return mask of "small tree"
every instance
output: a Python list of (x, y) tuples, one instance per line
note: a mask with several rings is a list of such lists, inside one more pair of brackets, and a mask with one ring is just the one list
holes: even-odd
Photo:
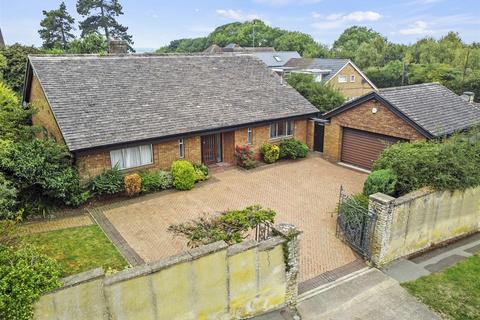
[(316, 82), (313, 75), (298, 73), (291, 73), (286, 78), (287, 82), (312, 104), (322, 113), (333, 109), (341, 105), (345, 102), (345, 98), (340, 93), (337, 89), (320, 82)]
[(249, 231), (261, 224), (267, 222), (273, 223), (276, 212), (270, 209), (263, 208), (259, 205), (253, 205), (241, 210), (233, 210), (225, 212), (219, 215), (205, 216), (186, 223), (178, 224), (169, 226), (168, 230), (176, 235), (182, 236), (188, 239), (188, 246), (192, 248), (218, 241), (224, 241), (229, 244), (242, 242), (247, 236)]
[(73, 28), (74, 18), (67, 12), (65, 3), (63, 1), (57, 10), (43, 11), (44, 19), (40, 23), (42, 28), (38, 31), (43, 41), (43, 48), (48, 49), (60, 48), (67, 49), (69, 41), (75, 37), (71, 32)]

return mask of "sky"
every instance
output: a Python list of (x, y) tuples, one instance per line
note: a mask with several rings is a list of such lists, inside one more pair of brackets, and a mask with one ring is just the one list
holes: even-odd
[[(320, 43), (331, 45), (344, 29), (353, 25), (360, 25), (372, 28), (387, 37), (390, 41), (408, 44), (426, 36), (440, 37), (450, 31), (457, 31), (463, 40), (469, 43), (480, 42), (480, 0), (370, 0), (241, 0), (177, 0), (173, 1), (159, 0), (119, 0), (123, 7), (124, 15), (118, 18), (119, 22), (127, 26), (133, 37), (135, 48), (158, 48), (167, 44), (174, 39), (206, 36), (217, 26), (236, 21), (243, 21), (259, 18), (271, 26), (293, 31), (300, 31), (310, 34)], [(38, 34), (39, 24), (42, 18), (42, 10), (52, 10), (59, 6), (61, 0), (0, 0), (0, 25), (6, 44), (18, 43), (40, 46), (42, 42)], [(82, 18), (76, 13), (76, 0), (65, 0), (68, 10), (78, 23)]]

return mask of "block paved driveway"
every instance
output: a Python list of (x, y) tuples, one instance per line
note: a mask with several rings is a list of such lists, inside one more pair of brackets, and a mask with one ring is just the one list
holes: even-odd
[(265, 166), (249, 171), (232, 168), (214, 174), (209, 181), (196, 186), (193, 190), (180, 192), (166, 191), (134, 199), (102, 209), (106, 217), (134, 251), (145, 261), (153, 261), (179, 253), (188, 248), (184, 240), (166, 231), (169, 225), (186, 221), (198, 216), (257, 204), (273, 209), (277, 212), (276, 223), (283, 222), (291, 223), (297, 226), (304, 232), (301, 239), (300, 281), (304, 281), (357, 260), (351, 249), (335, 237), (335, 218), (331, 216), (338, 200), (339, 189), (341, 184), (351, 193), (361, 191), (366, 175), (325, 161), (314, 153), (305, 159)]

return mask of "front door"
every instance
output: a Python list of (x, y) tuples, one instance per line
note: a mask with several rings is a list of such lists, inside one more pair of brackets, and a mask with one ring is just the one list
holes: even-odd
[(325, 129), (324, 125), (319, 123), (315, 122), (314, 133), (314, 151), (323, 152), (324, 144), (324, 129)]
[(203, 163), (208, 164), (216, 163), (222, 161), (222, 144), (221, 133), (217, 134), (207, 135), (201, 137), (202, 141), (202, 159)]

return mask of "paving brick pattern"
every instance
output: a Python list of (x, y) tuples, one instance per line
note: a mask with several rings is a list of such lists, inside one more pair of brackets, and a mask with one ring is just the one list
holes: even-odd
[(28, 234), (35, 233), (45, 232), (59, 230), (68, 228), (79, 227), (83, 226), (92, 225), (93, 223), (89, 216), (85, 215), (79, 215), (77, 216), (69, 217), (47, 221), (38, 222), (26, 223), (21, 226), (22, 231)]
[(301, 241), (300, 281), (311, 279), (318, 275), (353, 262), (357, 258), (350, 248), (335, 237), (335, 219), (332, 215), (338, 199), (339, 188), (342, 183), (349, 192), (359, 192), (367, 175), (327, 162), (315, 154), (305, 159), (288, 162), (282, 162), (248, 171), (232, 168), (215, 174), (211, 180), (198, 186), (190, 191), (179, 192), (173, 191), (162, 192), (103, 208), (104, 214), (121, 235), (144, 261), (152, 261), (176, 254), (186, 249), (186, 241), (166, 231), (169, 225), (186, 221), (204, 214), (209, 214), (230, 209), (241, 208), (253, 204), (259, 204), (277, 211), (276, 223), (285, 222), (294, 224), (304, 231)]

